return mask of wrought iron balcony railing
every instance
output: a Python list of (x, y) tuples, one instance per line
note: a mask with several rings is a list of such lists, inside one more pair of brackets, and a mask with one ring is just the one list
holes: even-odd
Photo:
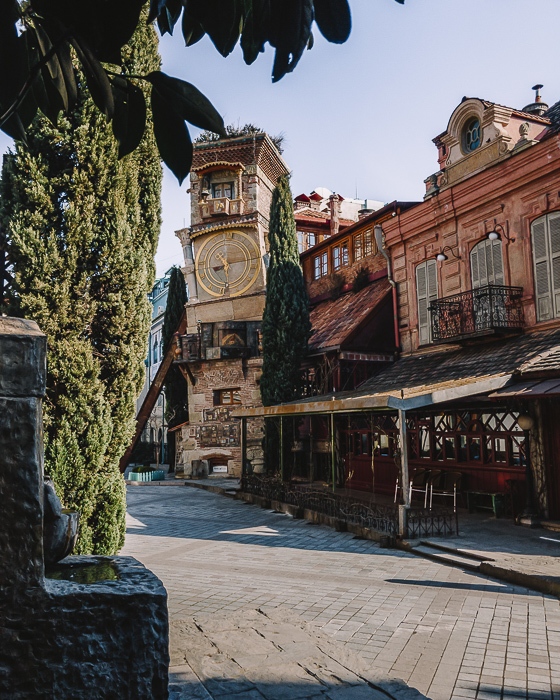
[(430, 305), (433, 342), (443, 342), (492, 333), (511, 331), (522, 328), (524, 324), (522, 302), (522, 288), (493, 285), (490, 285), (436, 300)]

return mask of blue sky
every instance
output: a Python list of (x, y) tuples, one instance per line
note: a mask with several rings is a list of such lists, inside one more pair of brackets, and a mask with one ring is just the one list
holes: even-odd
[[(431, 140), (445, 129), (449, 116), (465, 94), (520, 108), (533, 100), (532, 84), (544, 83), (543, 97), (550, 105), (560, 99), (559, 0), (406, 0), (404, 7), (391, 0), (350, 0), (353, 13), (353, 32), (348, 42), (341, 46), (329, 45), (315, 29), (315, 47), (304, 55), (295, 72), (273, 85), (270, 79), (272, 52), (270, 48), (250, 68), (244, 64), (238, 47), (228, 59), (221, 58), (207, 38), (187, 50), (180, 35), (162, 38), (163, 70), (196, 84), (212, 101), (228, 123), (255, 123), (271, 134), (285, 134), (284, 158), (291, 169), (294, 195), (322, 185), (343, 195), (388, 201), (422, 199), (425, 178), (437, 169), (436, 150)], [(188, 180), (180, 187), (166, 168), (162, 200), (163, 223), (156, 261), (159, 275), (174, 263), (182, 263), (181, 249), (173, 231), (189, 223)], [(0, 148), (5, 148), (9, 140), (0, 137)]]

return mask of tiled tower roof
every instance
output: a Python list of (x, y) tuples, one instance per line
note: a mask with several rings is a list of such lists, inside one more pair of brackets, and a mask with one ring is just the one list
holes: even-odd
[(259, 133), (251, 135), (194, 144), (193, 169), (219, 161), (246, 165), (257, 164), (272, 182), (276, 182), (281, 175), (290, 171), (274, 145), (266, 133)]

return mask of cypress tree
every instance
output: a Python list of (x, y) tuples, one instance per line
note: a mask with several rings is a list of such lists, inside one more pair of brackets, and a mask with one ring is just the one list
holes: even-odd
[[(187, 301), (186, 286), (183, 274), (179, 267), (173, 267), (170, 277), (167, 301), (162, 331), (163, 351), (167, 351), (185, 308)], [(165, 416), (169, 429), (188, 420), (188, 389), (187, 384), (181, 372), (176, 366), (172, 365), (168, 372), (164, 385), (166, 404)], [(170, 464), (174, 464), (174, 451), (171, 446), (175, 444), (170, 441)]]
[(268, 405), (285, 402), (297, 398), (301, 383), (301, 362), (306, 353), (310, 330), (308, 299), (299, 258), (296, 229), (293, 211), (293, 202), (288, 175), (282, 175), (273, 193), (270, 213), (269, 234), (270, 262), (267, 277), (267, 293), (262, 328), (263, 360), (263, 372), (260, 385), (263, 404)]
[[(15, 153), (5, 160), (0, 188), (0, 223), (8, 235), (15, 282), (12, 302), (17, 314), (36, 320), (48, 339), (47, 397), (44, 404), (45, 470), (52, 476), (63, 505), (81, 511), (78, 553), (116, 553), (124, 542), (125, 486), (118, 467), (119, 459), (134, 432), (135, 400), (142, 386), (146, 341), (150, 323), (150, 308), (146, 297), (154, 282), (154, 257), (160, 225), (161, 168), (151, 129), (147, 131), (140, 148), (119, 162), (117, 148), (109, 125), (87, 96), (82, 95), (71, 115), (60, 118), (56, 127), (40, 116), (28, 130), (28, 144), (16, 143)], [(124, 67), (128, 73), (146, 73), (159, 67), (156, 36), (153, 28), (142, 23), (128, 46), (123, 51)]]

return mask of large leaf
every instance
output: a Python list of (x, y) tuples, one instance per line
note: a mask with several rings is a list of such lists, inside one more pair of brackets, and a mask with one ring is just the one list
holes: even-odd
[(152, 95), (156, 92), (168, 106), (174, 110), (181, 118), (202, 129), (207, 129), (225, 137), (226, 135), (223, 119), (208, 99), (193, 85), (179, 79), (171, 77), (160, 71), (156, 71), (149, 74), (147, 78), (153, 85)]
[(249, 65), (253, 63), (260, 53), (264, 52), (265, 48), (265, 44), (268, 38), (270, 23), (270, 0), (254, 0), (247, 3), (248, 7), (241, 38), (241, 46), (243, 53), (244, 61)]
[(191, 46), (198, 42), (205, 35), (205, 31), (200, 23), (188, 13), (185, 8), (182, 18), (182, 32), (186, 46)]
[(276, 50), (272, 74), (273, 82), (277, 82), (287, 73), (293, 71), (300, 59), (309, 41), (313, 19), (313, 0), (271, 0), (271, 16), (269, 42)]
[(17, 94), (13, 94), (12, 98), (7, 102), (0, 106), (0, 116), (18, 105), (16, 111), (10, 119), (6, 120), (2, 128), (14, 138), (25, 140), (24, 131), (32, 122), (37, 112), (37, 103), (34, 97), (31, 84), (25, 89), (25, 83), (28, 78), (29, 70), (27, 67), (27, 46), (24, 34), (17, 39), (18, 46), (17, 51), (21, 64), (14, 72), (19, 74), (19, 79), (14, 85), (14, 91), (17, 87)]
[(160, 155), (181, 184), (189, 172), (192, 164), (193, 147), (187, 127), (184, 120), (159, 93), (156, 89), (152, 89), (151, 102), (154, 134)]
[(72, 109), (77, 100), (78, 94), (77, 84), (69, 45), (67, 42), (63, 42), (57, 49), (57, 56), (64, 81), (66, 89), (68, 105), (69, 109)]
[(18, 93), (20, 88), (24, 81), (21, 68), (21, 53), (17, 35), (16, 24), (19, 17), (19, 7), (16, 0), (0, 0), (0, 104), (7, 108)]
[(80, 60), (84, 73), (89, 91), (93, 101), (102, 113), (111, 121), (114, 111), (114, 100), (110, 82), (104, 68), (97, 59), (86, 42), (82, 38), (73, 37), (72, 43)]
[(120, 50), (130, 39), (138, 24), (144, 0), (30, 0), (30, 4), (35, 13), (53, 23), (57, 23), (64, 28), (64, 32), (82, 38), (99, 61), (119, 64), (121, 60)]
[(173, 34), (174, 27), (181, 15), (182, 8), (182, 4), (181, 0), (167, 0), (165, 7), (158, 16), (158, 26), (162, 35), (166, 33)]
[(342, 44), (347, 40), (351, 31), (351, 15), (348, 0), (313, 0), (315, 16), (315, 20), (322, 34), (329, 42)]
[(58, 93), (60, 97), (61, 110), (68, 111), (69, 104), (69, 98), (62, 68), (57, 54), (53, 48), (53, 44), (49, 35), (42, 25), (36, 21), (36, 34), (40, 56), (40, 60), (45, 60), (48, 55), (52, 55), (46, 63), (43, 72), (44, 79), (50, 81), (50, 87)]
[(157, 19), (160, 14), (164, 11), (166, 4), (167, 0), (150, 0), (150, 7), (147, 22), (151, 23)]
[(204, 0), (186, 0), (185, 10), (194, 20), (198, 21), (210, 38), (221, 55), (226, 56), (230, 54), (239, 39), (245, 8), (244, 0)]
[(113, 133), (119, 144), (119, 159), (135, 150), (139, 144), (144, 134), (146, 123), (146, 105), (144, 95), (141, 89), (128, 80), (119, 76), (112, 79), (115, 109), (112, 124)]

